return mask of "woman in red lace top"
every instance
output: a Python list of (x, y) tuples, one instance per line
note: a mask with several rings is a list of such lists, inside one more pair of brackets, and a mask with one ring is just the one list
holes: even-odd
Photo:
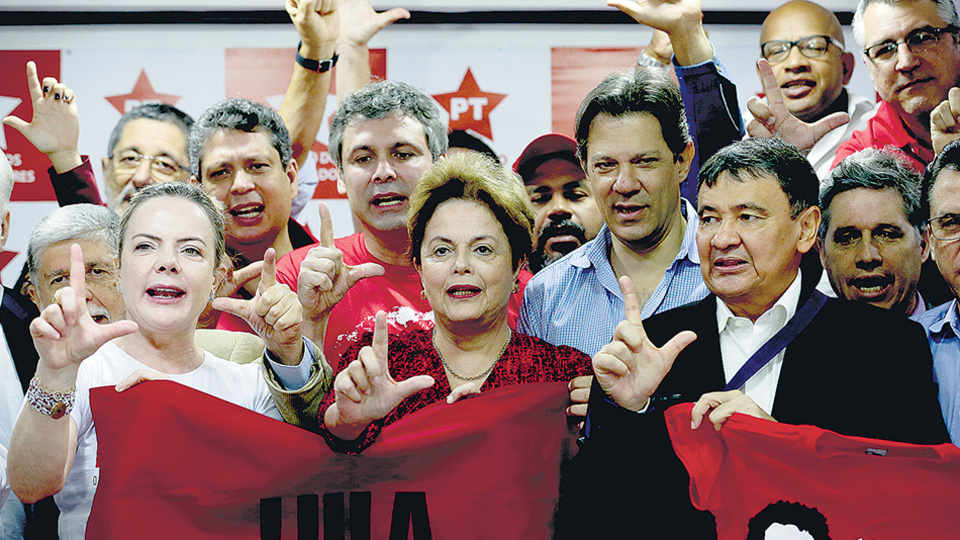
[(565, 381), (592, 374), (590, 358), (574, 348), (553, 346), (536, 338), (512, 332), (507, 323), (507, 306), (532, 245), (533, 212), (522, 182), (508, 170), (471, 151), (442, 158), (422, 176), (411, 196), (408, 225), (411, 243), (411, 259), (421, 278), (424, 293), (434, 311), (434, 330), (410, 330), (387, 337), (385, 315), (378, 313), (375, 332), (366, 334), (344, 354), (334, 387), (320, 407), (321, 432), (335, 450), (356, 453), (371, 445), (383, 427), (438, 400), (452, 402), (464, 395), (518, 383)]

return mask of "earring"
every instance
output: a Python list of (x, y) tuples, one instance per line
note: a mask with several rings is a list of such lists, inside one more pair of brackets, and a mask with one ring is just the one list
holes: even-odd
[(421, 299), (426, 300), (427, 300), (427, 296), (426, 295), (425, 290), (421, 289), (420, 296)]

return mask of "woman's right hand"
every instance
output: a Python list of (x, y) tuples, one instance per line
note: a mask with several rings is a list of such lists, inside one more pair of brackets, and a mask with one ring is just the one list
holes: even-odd
[(370, 423), (384, 417), (408, 397), (434, 384), (434, 378), (428, 375), (418, 375), (399, 382), (394, 380), (388, 371), (388, 334), (385, 314), (381, 311), (377, 313), (372, 345), (362, 348), (357, 359), (353, 361), (337, 375), (334, 383), (335, 401), (325, 412), (324, 422), (330, 433), (343, 440), (355, 440)]
[(71, 263), (69, 286), (59, 290), (59, 300), (45, 308), (37, 319), (33, 320), (30, 326), (31, 335), (40, 358), (38, 372), (44, 369), (48, 371), (42, 379), (48, 386), (55, 387), (55, 381), (48, 380), (58, 372), (63, 371), (72, 372), (73, 378), (80, 363), (108, 341), (117, 337), (136, 332), (138, 328), (135, 322), (125, 320), (105, 325), (96, 324), (90, 315), (86, 307), (85, 268), (82, 251), (79, 245), (75, 244), (71, 246)]

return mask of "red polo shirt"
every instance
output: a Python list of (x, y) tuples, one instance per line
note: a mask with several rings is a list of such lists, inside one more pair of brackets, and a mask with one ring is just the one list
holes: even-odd
[(874, 117), (869, 120), (866, 129), (854, 132), (850, 139), (845, 142), (838, 148), (832, 167), (836, 167), (838, 163), (851, 154), (867, 148), (876, 148), (880, 149), (893, 147), (899, 151), (917, 172), (922, 174), (927, 166), (935, 157), (934, 151), (928, 142), (918, 140), (908, 132), (897, 114), (887, 102), (881, 101)]

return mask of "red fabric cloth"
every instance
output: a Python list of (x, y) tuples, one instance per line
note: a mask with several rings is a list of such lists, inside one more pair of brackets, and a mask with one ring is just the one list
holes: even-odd
[[(436, 402), (443, 402), (452, 390), (443, 365), (432, 343), (432, 330), (410, 330), (397, 335), (390, 335), (388, 349), (389, 371), (397, 382), (421, 374), (431, 375), (435, 381), (434, 385), (411, 396), (402, 402), (384, 418), (373, 423), (354, 441), (342, 441), (326, 431), (323, 414), (335, 400), (335, 392), (328, 392), (319, 410), (320, 432), (335, 450), (348, 453), (359, 453), (375, 441), (383, 428)], [(591, 358), (578, 350), (567, 346), (554, 346), (537, 338), (513, 332), (509, 345), (480, 389), (482, 393), (495, 388), (517, 384), (562, 381), (568, 382), (579, 375), (593, 375)], [(368, 332), (345, 352), (342, 359), (344, 367), (357, 358), (361, 348), (372, 343), (372, 333)]]
[(53, 188), (60, 206), (82, 203), (87, 203), (99, 205), (103, 204), (101, 200), (96, 181), (89, 156), (81, 156), (82, 161), (80, 166), (59, 175), (52, 166), (48, 170)]
[[(486, 393), (452, 405), (438, 403), (385, 429), (379, 441), (362, 456), (334, 454), (319, 437), (170, 381), (148, 381), (119, 394), (110, 387), (92, 389), (91, 404), (98, 433), (100, 478), (87, 530), (88, 538), (191, 539), (260, 539), (263, 525), (266, 538), (294, 538), (319, 522), (325, 538), (336, 537), (336, 519), (343, 520), (344, 510), (328, 503), (370, 493), (370, 512), (349, 504), (354, 539), (365, 529), (369, 538), (389, 538), (399, 500), (411, 492), (424, 498), (431, 538), (549, 538), (559, 482), (559, 463), (576, 445), (564, 413), (568, 394), (563, 383), (516, 386)], [(261, 513), (261, 500), (281, 497), (277, 523), (270, 522), (268, 511)], [(397, 538), (407, 538), (408, 518), (401, 511)], [(424, 525), (423, 514), (413, 516), (413, 538), (425, 538), (415, 532)], [(319, 494), (299, 509), (297, 495)], [(308, 513), (320, 503), (319, 516)]]
[(747, 538), (749, 520), (770, 504), (783, 500), (813, 508), (825, 517), (831, 539), (902, 538), (955, 538), (957, 534), (957, 516), (960, 512), (960, 449), (951, 444), (925, 446), (846, 436), (812, 426), (781, 424), (738, 414), (727, 420), (719, 433), (708, 424), (696, 430), (690, 430), (691, 403), (671, 407), (665, 415), (673, 446), (690, 474), (690, 499), (698, 509), (710, 511), (716, 517), (718, 540)]
[(936, 157), (929, 142), (922, 143), (910, 134), (905, 127), (897, 114), (887, 102), (880, 101), (877, 112), (868, 122), (866, 129), (854, 132), (850, 139), (841, 145), (838, 149), (832, 166), (836, 167), (844, 158), (858, 151), (868, 148), (875, 148), (882, 149), (890, 147), (898, 150), (918, 173), (922, 174), (927, 166)]
[[(385, 275), (359, 281), (331, 311), (323, 346), (325, 356), (335, 372), (339, 371), (339, 360), (344, 351), (365, 332), (373, 330), (377, 311), (386, 312), (389, 332), (395, 334), (407, 329), (429, 329), (433, 327), (432, 311), (428, 302), (420, 297), (422, 288), (419, 276), (412, 265), (404, 266), (389, 265), (377, 259), (366, 249), (363, 232), (352, 235), (335, 240), (335, 247), (343, 253), (344, 264), (354, 266), (365, 263), (375, 263), (384, 267)], [(300, 265), (314, 244), (297, 249), (280, 259), (277, 264), (277, 280), (296, 291)], [(520, 276), (520, 290), (512, 295), (508, 311), (508, 324), (515, 329), (526, 284), (532, 276), (527, 270), (522, 270)]]

